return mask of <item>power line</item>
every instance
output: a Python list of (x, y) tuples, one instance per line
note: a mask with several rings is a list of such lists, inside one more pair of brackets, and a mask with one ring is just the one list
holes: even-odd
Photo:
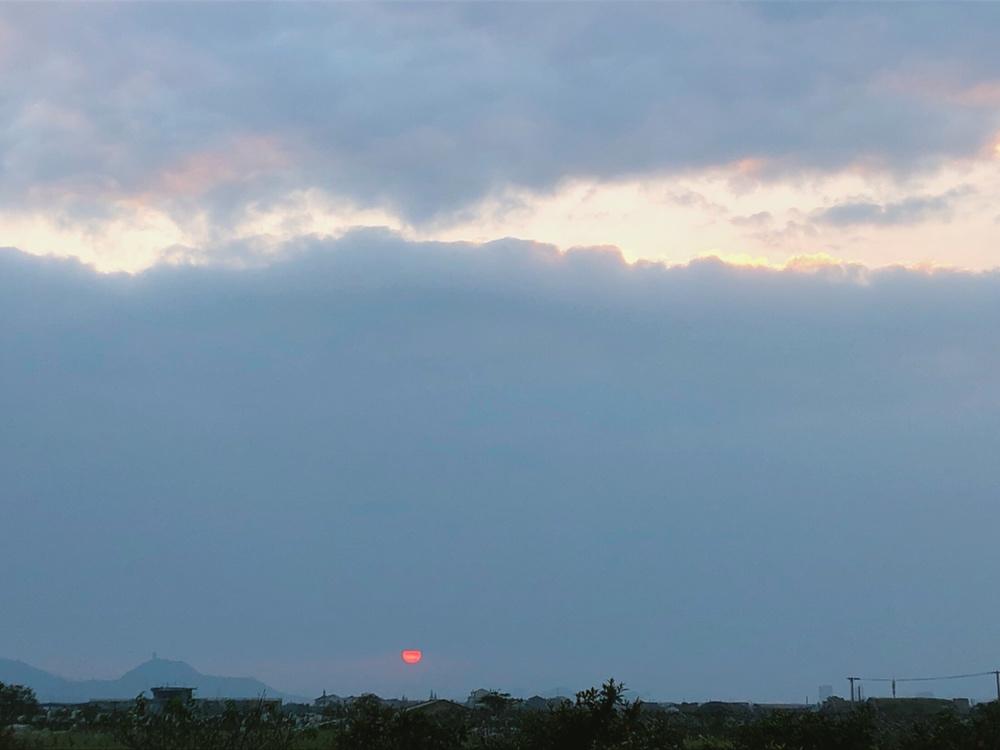
[(996, 674), (996, 669), (982, 672), (940, 676), (926, 677), (889, 678), (883, 677), (855, 677), (856, 680), (868, 682), (917, 682), (960, 679), (987, 676), (991, 676)]
[[(848, 677), (851, 687), (851, 702), (855, 701), (855, 683), (871, 682), (892, 683), (892, 696), (896, 697), (896, 684), (904, 682), (922, 682), (952, 680), (991, 676), (995, 677), (997, 692), (997, 700), (1000, 701), (1000, 669), (971, 673), (951, 675), (897, 678), (891, 677)], [(860, 691), (860, 683), (858, 686)]]

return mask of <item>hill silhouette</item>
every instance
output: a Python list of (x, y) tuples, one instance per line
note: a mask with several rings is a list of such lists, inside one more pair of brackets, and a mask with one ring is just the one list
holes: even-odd
[(185, 662), (181, 661), (153, 658), (139, 665), (115, 680), (69, 680), (16, 660), (0, 659), (0, 682), (26, 685), (33, 689), (41, 702), (83, 702), (94, 699), (131, 699), (142, 693), (149, 695), (150, 687), (166, 685), (196, 687), (196, 698), (254, 698), (262, 696), (296, 702), (308, 699), (277, 691), (253, 677), (229, 677), (202, 674)]

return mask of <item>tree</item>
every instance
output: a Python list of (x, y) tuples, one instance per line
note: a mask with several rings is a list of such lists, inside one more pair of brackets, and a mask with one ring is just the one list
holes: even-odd
[(492, 690), (482, 695), (480, 695), (477, 702), (494, 714), (500, 714), (510, 707), (513, 701), (509, 693)]
[(8, 727), (13, 724), (27, 721), (39, 713), (38, 701), (32, 688), (20, 685), (6, 685), (0, 681), (0, 728)]
[(626, 686), (610, 678), (599, 688), (593, 688), (577, 693), (575, 704), (561, 706), (553, 711), (528, 713), (521, 726), (522, 746), (531, 750), (608, 750), (619, 748), (643, 747), (647, 724), (643, 721), (641, 703), (629, 701), (624, 697)]

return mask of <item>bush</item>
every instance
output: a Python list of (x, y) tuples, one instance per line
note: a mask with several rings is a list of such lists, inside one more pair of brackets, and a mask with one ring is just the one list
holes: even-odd
[(755, 720), (736, 731), (736, 746), (742, 750), (779, 750), (783, 748), (799, 750), (870, 750), (877, 746), (878, 729), (874, 714), (869, 709), (862, 707), (845, 714), (801, 713), (776, 713)]
[(467, 728), (462, 720), (443, 716), (431, 717), (419, 712), (395, 709), (386, 706), (375, 696), (367, 695), (361, 697), (347, 708), (343, 722), (335, 733), (334, 747), (338, 750), (455, 750), (462, 746)]
[(6, 685), (0, 681), (0, 729), (11, 726), (16, 723), (28, 723), (39, 711), (39, 706), (34, 692), (31, 688), (19, 685)]
[(249, 711), (238, 711), (232, 702), (220, 716), (198, 716), (192, 705), (173, 700), (159, 712), (150, 712), (148, 703), (140, 696), (132, 710), (118, 720), (115, 733), (116, 739), (129, 750), (287, 750), (291, 747), (294, 729), (291, 719), (278, 713), (272, 713), (262, 701)]

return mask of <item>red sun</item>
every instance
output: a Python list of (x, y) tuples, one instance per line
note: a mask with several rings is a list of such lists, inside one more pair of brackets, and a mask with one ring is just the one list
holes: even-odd
[(404, 662), (408, 664), (416, 664), (420, 662), (422, 658), (422, 653), (420, 650), (412, 649), (408, 649), (401, 652), (401, 657)]

